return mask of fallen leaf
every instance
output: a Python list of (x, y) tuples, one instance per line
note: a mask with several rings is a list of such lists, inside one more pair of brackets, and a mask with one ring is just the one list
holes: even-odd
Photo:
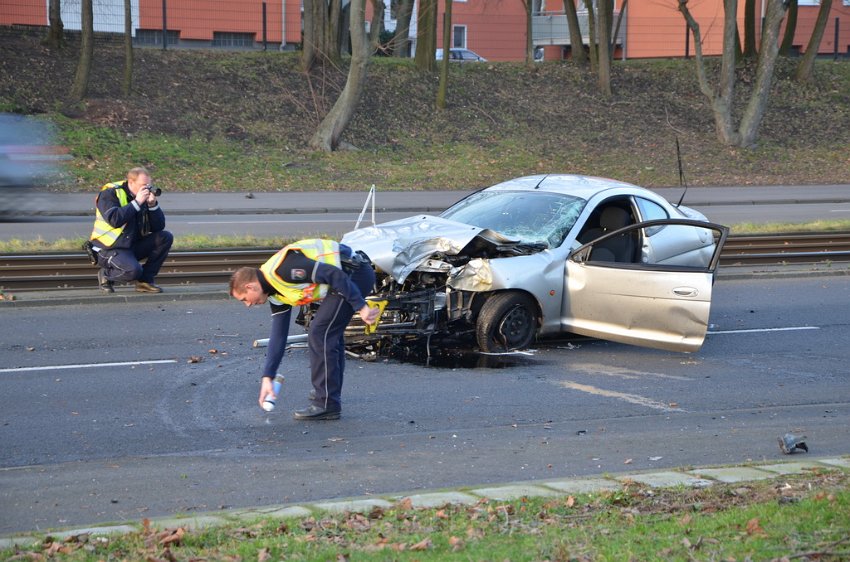
[(565, 502), (567, 507), (572, 508), (575, 504), (575, 499), (573, 496), (569, 496)]
[(203, 361), (202, 357), (198, 356), (190, 356), (187, 362), (190, 363), (198, 363)]
[(264, 547), (258, 551), (257, 562), (266, 562), (271, 559), (270, 551), (268, 547)]
[(421, 541), (410, 546), (410, 551), (423, 551), (431, 548), (432, 544), (430, 538), (426, 538)]
[(753, 535), (757, 534), (762, 535), (766, 535), (766, 532), (760, 527), (760, 523), (758, 518), (753, 518), (748, 521), (746, 525), (746, 531), (748, 535)]

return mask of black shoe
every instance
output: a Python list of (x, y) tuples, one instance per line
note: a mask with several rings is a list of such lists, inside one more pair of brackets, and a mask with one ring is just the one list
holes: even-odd
[(311, 405), (306, 408), (293, 412), (293, 417), (297, 420), (303, 420), (307, 421), (316, 420), (336, 420), (340, 418), (340, 410), (329, 410), (315, 405)]
[(99, 287), (101, 290), (107, 293), (114, 293), (114, 283), (106, 278), (105, 273), (103, 269), (99, 269), (97, 275)]
[(151, 283), (140, 281), (136, 281), (135, 286), (137, 292), (154, 293), (161, 293), (162, 289), (158, 286), (151, 282)]

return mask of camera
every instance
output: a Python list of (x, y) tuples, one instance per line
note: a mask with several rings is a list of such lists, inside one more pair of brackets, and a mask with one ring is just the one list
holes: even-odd
[(154, 196), (158, 197), (162, 194), (162, 190), (158, 187), (151, 184), (149, 184), (145, 186)]

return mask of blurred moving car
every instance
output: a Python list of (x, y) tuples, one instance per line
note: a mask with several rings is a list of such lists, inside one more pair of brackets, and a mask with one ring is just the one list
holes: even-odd
[[(470, 50), (461, 48), (451, 48), (449, 60), (459, 62), (487, 62), (487, 59)], [(436, 60), (443, 60), (443, 49), (436, 49)]]
[(0, 215), (7, 216), (34, 207), (32, 200), (35, 196), (31, 188), (45, 186), (57, 179), (60, 173), (59, 162), (69, 158), (65, 149), (55, 143), (55, 135), (49, 123), (27, 116), (4, 113), (0, 113)]
[[(609, 179), (575, 175), (539, 175), (517, 178), (480, 190), (462, 199), (437, 216), (420, 215), (347, 232), (341, 242), (366, 253), (374, 263), (378, 277), (376, 298), (388, 300), (376, 333), (368, 336), (358, 318), (353, 319), (345, 338), (353, 344), (384, 338), (389, 344), (436, 336), (469, 334), (483, 353), (527, 348), (537, 337), (567, 332), (636, 345), (679, 351), (695, 351), (701, 347), (707, 329), (714, 275), (729, 228), (711, 223), (698, 211), (673, 204), (648, 189)], [(309, 324), (309, 312), (302, 321)]]

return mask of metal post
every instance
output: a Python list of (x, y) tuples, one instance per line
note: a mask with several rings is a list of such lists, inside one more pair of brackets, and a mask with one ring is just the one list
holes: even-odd
[(689, 52), (690, 34), (690, 30), (688, 25), (686, 22), (685, 29), (686, 33), (685, 34), (685, 60), (689, 59)]
[(167, 0), (162, 0), (162, 26), (163, 46), (163, 50), (166, 50), (167, 46)]
[(839, 49), (839, 18), (837, 17), (835, 18), (834, 33), (834, 61), (837, 61)]
[(262, 6), (262, 31), (263, 51), (267, 51), (267, 5), (265, 1), (263, 1)]

